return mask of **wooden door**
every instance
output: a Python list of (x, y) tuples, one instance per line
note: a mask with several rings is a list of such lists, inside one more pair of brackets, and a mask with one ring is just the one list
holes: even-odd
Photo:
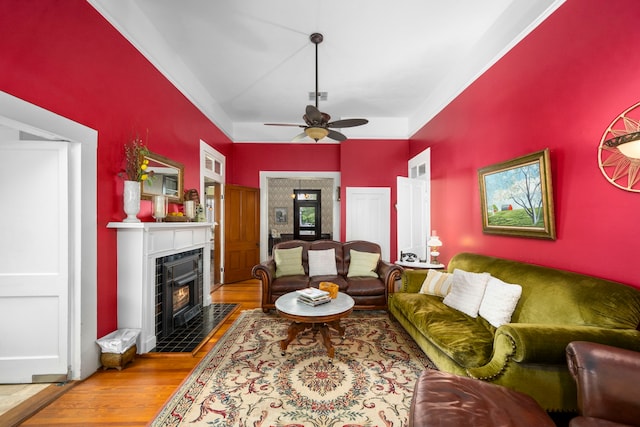
[(226, 185), (224, 191), (225, 209), (224, 224), (224, 276), (223, 280), (225, 284), (250, 279), (252, 267), (260, 261), (260, 227), (259, 223), (260, 197), (260, 189), (240, 186)]
[(214, 200), (216, 201), (213, 213), (213, 220), (214, 224), (219, 224), (214, 227), (213, 237), (214, 241), (213, 249), (212, 266), (213, 272), (212, 276), (214, 286), (221, 284), (221, 277), (220, 273), (221, 269), (221, 235), (220, 228), (221, 218), (220, 205), (219, 201), (222, 199), (221, 186), (219, 183), (214, 183)]

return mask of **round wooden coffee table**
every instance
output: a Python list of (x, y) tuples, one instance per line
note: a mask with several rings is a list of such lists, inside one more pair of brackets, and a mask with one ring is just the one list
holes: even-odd
[(331, 300), (330, 302), (313, 307), (297, 301), (299, 293), (295, 292), (291, 292), (278, 298), (275, 303), (276, 310), (280, 316), (286, 319), (293, 320), (288, 330), (287, 338), (280, 341), (280, 346), (284, 356), (287, 347), (296, 337), (301, 331), (312, 328), (321, 333), (329, 358), (333, 359), (334, 355), (334, 349), (331, 341), (329, 328), (336, 330), (344, 340), (345, 334), (345, 329), (340, 323), (340, 319), (346, 317), (353, 311), (354, 301), (349, 295), (339, 292), (337, 298)]

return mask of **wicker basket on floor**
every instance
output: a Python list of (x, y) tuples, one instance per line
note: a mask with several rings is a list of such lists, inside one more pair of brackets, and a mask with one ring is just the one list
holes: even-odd
[(125, 365), (134, 360), (137, 350), (135, 343), (134, 345), (121, 354), (119, 353), (101, 353), (101, 362), (103, 369), (114, 368), (121, 370), (123, 369)]

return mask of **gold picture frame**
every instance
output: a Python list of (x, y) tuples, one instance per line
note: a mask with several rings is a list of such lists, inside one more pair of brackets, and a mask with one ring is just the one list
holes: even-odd
[(478, 170), (478, 176), (480, 189), (483, 232), (487, 234), (493, 234), (556, 240), (556, 235), (549, 148), (501, 163), (485, 167)]

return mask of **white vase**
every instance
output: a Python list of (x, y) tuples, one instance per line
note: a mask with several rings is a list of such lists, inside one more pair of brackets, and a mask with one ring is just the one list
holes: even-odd
[(124, 191), (123, 195), (124, 205), (124, 212), (128, 215), (122, 222), (140, 222), (136, 215), (140, 212), (140, 182), (136, 181), (124, 181)]

